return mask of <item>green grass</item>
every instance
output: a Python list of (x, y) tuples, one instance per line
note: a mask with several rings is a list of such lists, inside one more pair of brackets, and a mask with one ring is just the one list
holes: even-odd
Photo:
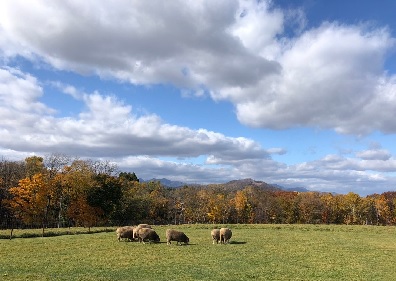
[(161, 244), (140, 244), (136, 242), (118, 242), (115, 232), (104, 232), (87, 235), (69, 235), (39, 238), (19, 238), (11, 240), (0, 239), (0, 280), (176, 280), (319, 280), (396, 280), (396, 227), (312, 225), (230, 225), (233, 231), (231, 243), (227, 245), (213, 245), (210, 236), (211, 225), (184, 225), (175, 227), (182, 230), (190, 237), (190, 245), (184, 246), (166, 245), (165, 234), (166, 226), (155, 227), (161, 238)]
[[(115, 228), (99, 227), (86, 228), (80, 227), (75, 227), (73, 228), (46, 228), (44, 232), (44, 237), (58, 236), (67, 235), (88, 234), (104, 232), (113, 232)], [(42, 229), (14, 229), (12, 234), (12, 238), (27, 238), (42, 237), (43, 233)], [(11, 230), (0, 230), (0, 239), (10, 239)]]

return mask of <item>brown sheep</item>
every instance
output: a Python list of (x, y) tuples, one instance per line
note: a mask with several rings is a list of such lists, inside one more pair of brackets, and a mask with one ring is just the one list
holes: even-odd
[(116, 232), (118, 241), (120, 241), (122, 239), (126, 239), (126, 241), (132, 241), (133, 239), (133, 235), (134, 227), (130, 226), (123, 226), (125, 227), (121, 227), (117, 228)]
[(230, 238), (232, 237), (232, 233), (231, 229), (227, 228), (221, 228), (220, 231), (220, 243), (226, 244), (229, 243)]
[(160, 238), (156, 232), (153, 229), (149, 228), (139, 228), (137, 231), (137, 237), (139, 242), (145, 244), (144, 242), (147, 241), (149, 241), (149, 243), (154, 242), (160, 242)]
[(153, 228), (148, 224), (140, 224), (136, 227), (143, 228)]
[(220, 230), (218, 229), (213, 229), (211, 232), (211, 236), (213, 240), (213, 244), (215, 244), (215, 241), (217, 245), (220, 239)]
[(170, 245), (172, 240), (178, 242), (176, 243), (177, 245), (183, 243), (187, 244), (189, 243), (189, 239), (186, 235), (186, 234), (180, 231), (175, 230), (171, 229), (167, 229), (166, 232), (166, 236), (167, 244)]
[(151, 230), (151, 226), (147, 224), (140, 224), (136, 227), (135, 228), (133, 232), (133, 237), (134, 239), (138, 239), (137, 231), (141, 228), (150, 228)]

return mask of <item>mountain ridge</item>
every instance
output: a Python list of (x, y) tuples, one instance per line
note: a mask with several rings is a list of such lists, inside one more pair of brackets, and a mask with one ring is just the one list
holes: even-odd
[(233, 190), (237, 190), (245, 188), (247, 186), (253, 186), (258, 187), (264, 189), (276, 191), (277, 190), (289, 191), (304, 192), (308, 192), (309, 190), (303, 187), (299, 187), (287, 188), (277, 184), (270, 184), (263, 181), (260, 181), (249, 178), (232, 180), (224, 183), (200, 184), (188, 184), (184, 182), (170, 180), (166, 178), (157, 179), (153, 178), (149, 180), (140, 179), (140, 182), (158, 182), (165, 187), (172, 188), (179, 188), (185, 186), (213, 186), (220, 185), (225, 186), (229, 189)]

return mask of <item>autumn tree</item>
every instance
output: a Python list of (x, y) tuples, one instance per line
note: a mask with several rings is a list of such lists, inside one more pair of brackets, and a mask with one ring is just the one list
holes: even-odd
[(142, 221), (146, 219), (148, 216), (150, 206), (149, 205), (149, 193), (146, 188), (145, 185), (137, 181), (133, 177), (125, 176), (120, 173), (119, 180), (121, 185), (122, 195), (120, 201), (120, 207), (117, 211), (116, 217), (119, 225), (130, 225), (137, 224)]
[(70, 166), (66, 166), (63, 172), (62, 183), (66, 198), (65, 200), (67, 217), (75, 224), (90, 227), (99, 221), (99, 217), (103, 215), (100, 208), (90, 206), (87, 200), (88, 192), (94, 185), (94, 172), (90, 161), (78, 160), (74, 160)]
[(361, 198), (358, 194), (351, 192), (349, 192), (349, 193), (343, 196), (342, 204), (342, 208), (344, 212), (344, 223), (349, 224), (360, 224), (362, 223), (361, 219), (361, 215), (360, 208)]
[(247, 193), (242, 190), (238, 190), (235, 195), (233, 201), (237, 214), (237, 223), (247, 223), (251, 217), (252, 206), (251, 205), (248, 201)]
[(6, 228), (13, 227), (14, 218), (11, 210), (6, 203), (6, 200), (10, 200), (11, 196), (9, 192), (9, 189), (18, 185), (18, 182), (22, 179), (26, 177), (26, 165), (24, 161), (9, 161), (3, 158), (0, 162), (0, 219), (1, 223), (0, 227)]
[(375, 197), (374, 202), (375, 200), (375, 206), (377, 213), (377, 224), (380, 225), (385, 225), (390, 224), (393, 218), (392, 219), (392, 215), (391, 208), (389, 202), (384, 195), (380, 195)]
[(158, 182), (151, 182), (147, 183), (148, 187), (151, 191), (149, 195), (150, 203), (149, 215), (149, 219), (155, 223), (168, 223), (170, 219), (170, 213), (169, 201), (166, 189)]
[(88, 227), (89, 229), (93, 226), (97, 225), (100, 221), (100, 217), (103, 215), (103, 211), (98, 207), (94, 207), (89, 204), (86, 197), (80, 196), (82, 197), (77, 197), (72, 200), (69, 205), (67, 211), (67, 215), (73, 220), (75, 225), (78, 226)]
[(323, 205), (322, 212), (322, 223), (331, 224), (339, 224), (343, 223), (344, 219), (344, 215), (343, 206), (342, 208), (343, 195), (334, 195), (330, 193), (322, 193), (320, 197)]
[(30, 178), (36, 174), (40, 173), (44, 173), (45, 170), (44, 161), (43, 157), (36, 156), (33, 156), (25, 158), (26, 166), (26, 176)]
[(183, 203), (183, 208), (182, 212), (183, 216), (183, 221), (191, 223), (202, 223), (207, 222), (207, 208), (206, 204), (207, 200), (207, 192), (198, 187), (183, 186), (182, 188), (173, 190), (174, 194), (176, 198), (176, 202)]
[(25, 179), (20, 180), (17, 187), (10, 188), (9, 192), (11, 193), (12, 198), (8, 200), (8, 204), (16, 216), (22, 220), (25, 224), (32, 225), (41, 225), (44, 231), (46, 221), (46, 217), (51, 200), (51, 193), (50, 186), (46, 178), (41, 172)]
[(272, 201), (268, 211), (269, 215), (270, 222), (275, 223), (297, 223), (299, 219), (299, 212), (298, 207), (296, 202), (298, 196), (298, 192), (284, 191), (275, 191), (274, 194), (275, 200)]
[(391, 218), (389, 223), (394, 225), (395, 223), (396, 225), (396, 191), (390, 191), (382, 193), (389, 207)]
[(208, 189), (206, 196), (207, 204), (207, 215), (209, 219), (212, 223), (227, 223), (231, 211), (232, 203), (232, 198), (228, 198), (227, 193), (223, 187), (213, 187)]
[(310, 224), (315, 223), (321, 223), (322, 221), (323, 203), (318, 192), (304, 192), (298, 194), (298, 198), (297, 205), (299, 212), (299, 223), (306, 223)]

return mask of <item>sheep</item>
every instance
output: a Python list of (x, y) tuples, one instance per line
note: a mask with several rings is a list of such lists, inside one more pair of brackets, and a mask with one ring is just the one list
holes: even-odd
[(215, 244), (215, 241), (217, 245), (220, 239), (220, 230), (218, 229), (213, 229), (211, 232), (211, 236), (213, 240), (213, 244)]
[(133, 239), (133, 237), (134, 227), (130, 226), (123, 226), (125, 227), (120, 227), (116, 229), (116, 232), (118, 241), (120, 241), (122, 239), (126, 239), (126, 241), (132, 241)]
[(189, 238), (188, 238), (185, 233), (172, 229), (167, 229), (166, 232), (166, 236), (167, 244), (170, 245), (172, 240), (177, 242), (176, 244), (177, 246), (180, 242), (180, 246), (182, 242), (186, 244), (190, 243), (189, 242)]
[(136, 227), (135, 228), (133, 232), (133, 237), (134, 239), (138, 239), (137, 231), (141, 228), (150, 228), (151, 230), (151, 226), (147, 224), (140, 224)]
[(140, 224), (136, 227), (145, 228), (153, 228), (148, 224)]
[(148, 241), (150, 242), (148, 243), (155, 242), (160, 242), (160, 238), (156, 232), (153, 229), (149, 228), (138, 228), (137, 233), (137, 237), (139, 242), (144, 244), (145, 240)]
[(226, 244), (229, 243), (230, 238), (232, 237), (232, 233), (231, 229), (227, 228), (221, 228), (220, 231), (220, 243)]

